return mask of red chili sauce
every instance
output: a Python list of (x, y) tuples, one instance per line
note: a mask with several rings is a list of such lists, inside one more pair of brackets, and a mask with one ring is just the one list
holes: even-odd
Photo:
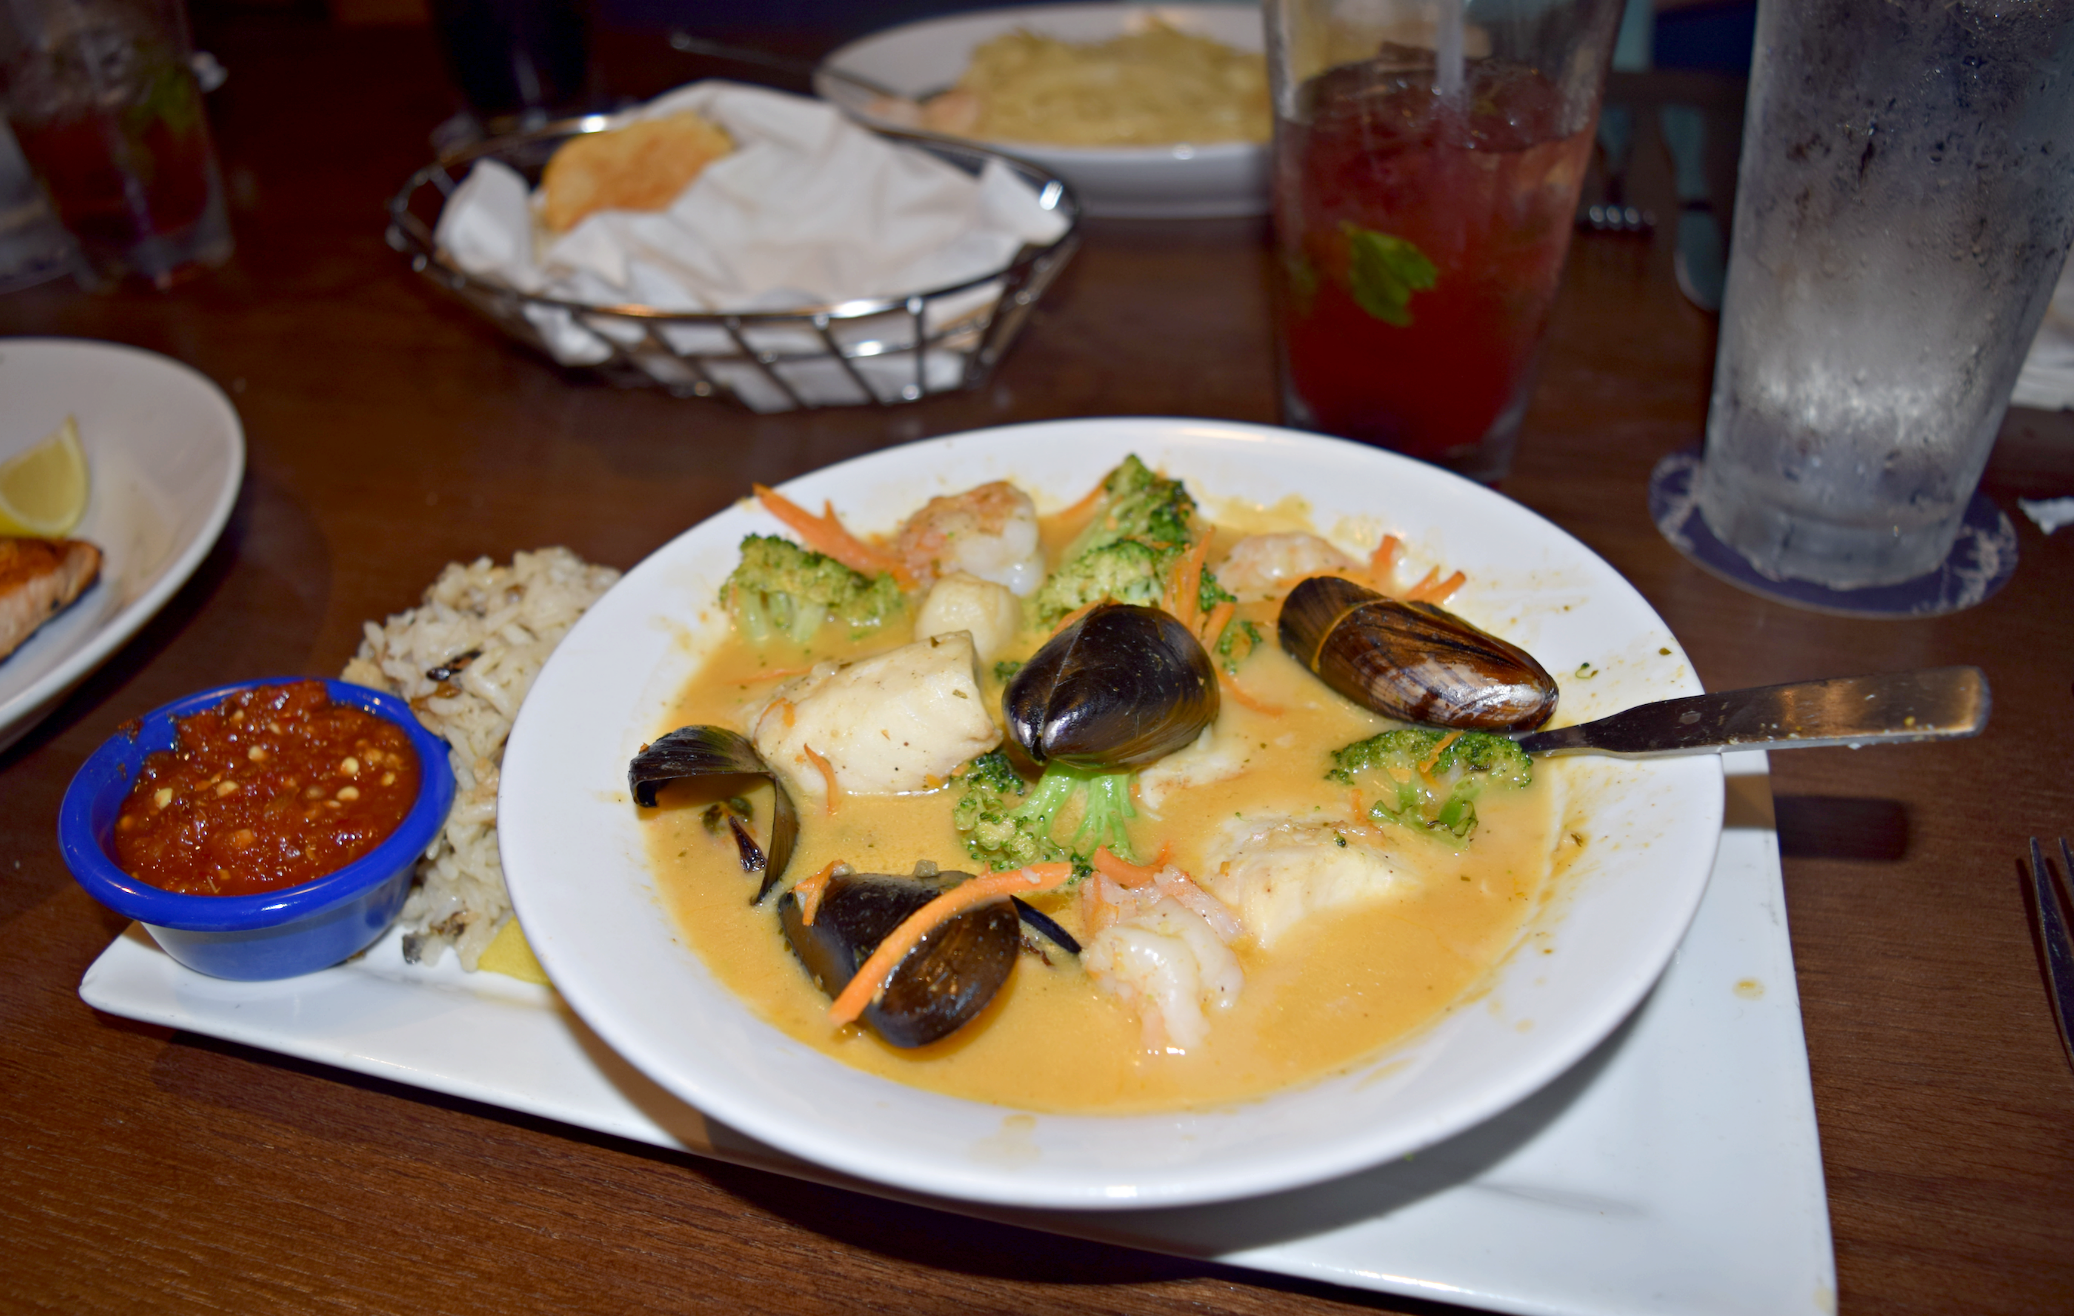
[(295, 886), (335, 871), (369, 852), (397, 828), (415, 803), (422, 769), (404, 730), (358, 707), (334, 703), (322, 682), (312, 680), (237, 692), (219, 705), (177, 720), (175, 748), (149, 754), (119, 812), (114, 838), (118, 866), (138, 879), (171, 891), (200, 895), (242, 895)]

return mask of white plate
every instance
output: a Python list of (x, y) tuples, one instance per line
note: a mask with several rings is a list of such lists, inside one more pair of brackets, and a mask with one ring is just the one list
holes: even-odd
[[(1415, 1151), (1506, 1109), (1572, 1064), (1618, 1025), (1661, 972), (1701, 897), (1721, 823), (1721, 766), (1713, 757), (1633, 762), (1577, 757), (1552, 778), (1587, 818), (1590, 841), (1548, 903), (1475, 1005), (1335, 1078), (1231, 1108), (1135, 1117), (1034, 1116), (936, 1095), (853, 1070), (767, 1026), (682, 943), (656, 889), (624, 778), (628, 759), (666, 727), (666, 710), (720, 629), (712, 603), (746, 533), (782, 530), (768, 514), (740, 503), (661, 548), (595, 605), (554, 653), (521, 711), (503, 765), (501, 851), (515, 906), (541, 959), (574, 1009), (617, 1051), (682, 1100), (766, 1142), (845, 1173), (932, 1195), (1023, 1206), (1078, 1207), (1169, 1205), (1244, 1197), (1312, 1183)], [(1370, 545), (1385, 527), (1406, 538), (1412, 555), (1467, 571), (1471, 583), (1451, 605), (1565, 673), (1562, 715), (1577, 720), (1700, 688), (1673, 637), (1638, 594), (1605, 563), (1556, 527), (1483, 487), (1377, 449), (1268, 427), (1167, 419), (1047, 422), (942, 438), (874, 454), (797, 479), (785, 491), (808, 507), (831, 499), (854, 531), (885, 532), (930, 495), (1012, 477), (1052, 508), (1072, 503), (1127, 451), (1185, 480), (1200, 500), (1306, 498), (1321, 529), (1350, 525)]]
[(244, 443), (240, 419), (219, 387), (186, 365), (141, 349), (89, 340), (0, 338), (0, 461), (34, 445), (73, 415), (91, 468), (92, 492), (87, 514), (72, 536), (96, 543), (105, 555), (98, 582), (0, 664), (0, 750), (21, 736), (143, 625), (191, 575), (221, 533), (243, 477)]
[[(1043, 1212), (935, 1201), (928, 1204), (1032, 1228), (1347, 1286), (1540, 1316), (1773, 1316), (1835, 1312), (1835, 1279), (1823, 1177), (1762, 753), (1729, 756), (1727, 826), (1702, 908), (1663, 978), (1631, 1020), (1568, 1073), (1500, 1116), (1407, 1160), (1288, 1195), (1169, 1211)], [(181, 969), (134, 926), (89, 967), (79, 990), (89, 1005), (118, 1015), (234, 1041), (662, 1147), (883, 1195), (897, 1195), (796, 1160), (705, 1117), (644, 1078), (572, 1015), (553, 992), (492, 974), (463, 975), (450, 955), (434, 968), (404, 963), (397, 931), (357, 961), (302, 978), (267, 984), (226, 983)]]
[[(1083, 45), (1142, 29), (1155, 17), (1180, 30), (1210, 37), (1238, 50), (1261, 51), (1265, 42), (1258, 4), (1197, 4), (1165, 5), (1094, 3), (1032, 6), (958, 14), (903, 25), (852, 42), (827, 55), (822, 65), (848, 71), (915, 97), (949, 87), (964, 73), (975, 47), (1018, 28)], [(1265, 143), (1176, 144), (1158, 147), (1083, 148), (1001, 141), (986, 144), (1045, 166), (1071, 183), (1088, 215), (1124, 217), (1223, 217), (1265, 214), (1268, 208), (1269, 150)], [(822, 71), (813, 79), (816, 93), (869, 124), (898, 127), (869, 113), (872, 94)]]

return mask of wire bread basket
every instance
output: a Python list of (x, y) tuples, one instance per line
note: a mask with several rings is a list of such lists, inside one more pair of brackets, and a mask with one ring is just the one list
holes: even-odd
[(389, 203), (387, 241), (421, 273), (527, 345), (564, 364), (587, 368), (622, 386), (659, 386), (678, 396), (727, 399), (758, 413), (846, 405), (894, 405), (981, 386), (1022, 329), (1035, 303), (1072, 257), (1079, 243), (1080, 205), (1064, 181), (1040, 167), (986, 149), (916, 134), (880, 133), (976, 176), (989, 161), (998, 161), (1035, 192), (1040, 206), (1066, 218), (1066, 230), (1048, 246), (1026, 246), (1003, 268), (956, 285), (891, 297), (869, 298), (777, 311), (688, 314), (639, 305), (594, 305), (534, 294), (463, 270), (440, 248), (434, 236), (440, 211), (477, 160), (498, 159), (536, 186), (549, 157), (568, 138), (618, 126), (615, 119), (600, 115), (562, 121), (469, 146), (417, 171)]

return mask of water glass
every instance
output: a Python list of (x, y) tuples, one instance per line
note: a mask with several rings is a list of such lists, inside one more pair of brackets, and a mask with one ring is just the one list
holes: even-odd
[(6, 41), (5, 109), (20, 148), (92, 269), (105, 279), (138, 275), (164, 288), (204, 266), (222, 264), (232, 251), (219, 174), (194, 71), (185, 15), (177, 0), (12, 0), (0, 10), (0, 37)]
[(1708, 528), (1764, 577), (1848, 590), (1898, 584), (1940, 568), (1956, 537), (2074, 233), (2074, 4), (1954, 0), (1761, 0), (1716, 372), (1696, 501)]
[(1274, 220), (1277, 232), (1283, 409), (1290, 424), (1378, 444), (1488, 481), (1502, 476), (1510, 462), (1568, 247), (1622, 0), (1268, 0), (1268, 56), (1275, 115)]

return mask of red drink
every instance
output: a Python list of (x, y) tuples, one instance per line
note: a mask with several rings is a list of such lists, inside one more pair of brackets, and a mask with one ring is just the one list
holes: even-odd
[(1296, 424), (1385, 446), (1488, 479), (1503, 471), (1528, 395), (1534, 366), (1565, 256), (1591, 140), (1590, 123), (1578, 127), (1559, 87), (1530, 68), (1494, 59), (1470, 61), (1461, 93), (1445, 100), (1435, 88), (1433, 70), (1416, 60), (1342, 65), (1301, 88), (1305, 121), (1278, 121), (1276, 186), (1287, 406)]
[(125, 250), (147, 237), (184, 230), (199, 220), (209, 198), (209, 148), (196, 117), (183, 133), (174, 130), (163, 118), (153, 117), (141, 131), (133, 131), (124, 112), (90, 111), (78, 117), (46, 121), (18, 120), (15, 133), (25, 157), (42, 180), (61, 219), (82, 243)]

